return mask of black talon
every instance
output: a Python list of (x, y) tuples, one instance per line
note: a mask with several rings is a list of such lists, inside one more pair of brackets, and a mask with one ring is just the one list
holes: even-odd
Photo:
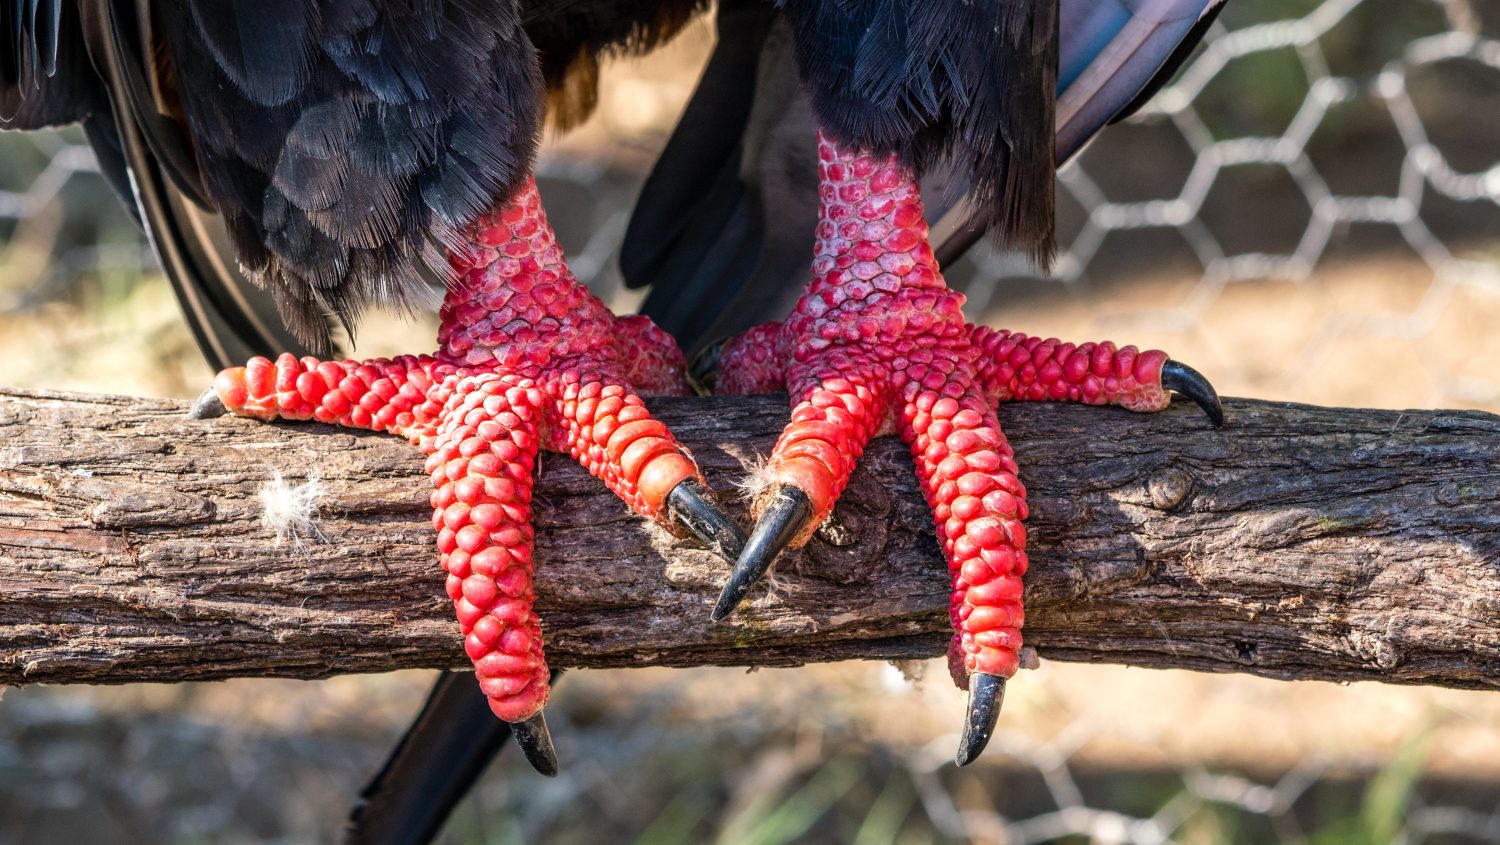
[(711, 615), (713, 622), (722, 621), (741, 603), (749, 589), (763, 576), (775, 559), (800, 532), (812, 514), (812, 506), (806, 494), (796, 487), (782, 486), (775, 491), (769, 505), (763, 511), (740, 555)]
[(216, 418), (228, 413), (227, 409), (217, 394), (214, 388), (210, 387), (195, 400), (189, 414), (190, 419), (200, 420)]
[(955, 761), (958, 766), (966, 766), (977, 758), (991, 739), (1003, 702), (1006, 680), (1000, 676), (979, 672), (969, 676), (969, 696), (964, 727)]
[(535, 715), (523, 721), (509, 723), (515, 741), (531, 766), (539, 773), (547, 777), (555, 777), (559, 770), (558, 763), (550, 734), (542, 711), (538, 711)]
[(1161, 384), (1163, 388), (1179, 393), (1191, 399), (1202, 408), (1215, 428), (1223, 427), (1224, 419), (1224, 412), (1218, 395), (1207, 379), (1191, 367), (1174, 360), (1169, 360), (1163, 364), (1161, 375)]
[(715, 502), (714, 494), (697, 479), (687, 478), (674, 487), (666, 498), (666, 513), (673, 523), (684, 528), (711, 550), (726, 560), (735, 561), (741, 553), (746, 542), (745, 535), (738, 526)]

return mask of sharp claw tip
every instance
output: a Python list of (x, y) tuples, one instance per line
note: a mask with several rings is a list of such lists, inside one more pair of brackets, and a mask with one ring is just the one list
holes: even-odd
[(782, 486), (775, 491), (739, 555), (711, 616), (712, 621), (722, 621), (741, 603), (751, 587), (762, 578), (776, 558), (799, 534), (812, 514), (812, 506), (806, 494), (796, 487)]
[(1205, 412), (1214, 428), (1222, 428), (1225, 420), (1222, 403), (1211, 383), (1200, 373), (1191, 367), (1174, 360), (1168, 360), (1163, 365), (1161, 375), (1161, 384), (1163, 388), (1179, 393), (1191, 399)]
[(216, 418), (227, 414), (227, 409), (214, 388), (210, 387), (201, 394), (194, 402), (189, 413), (189, 419), (200, 420)]
[(556, 777), (559, 772), (559, 766), (550, 734), (542, 710), (522, 721), (509, 723), (517, 744), (530, 765), (540, 774), (547, 777)]
[(972, 763), (980, 755), (991, 739), (1003, 702), (1006, 680), (1002, 677), (986, 673), (975, 673), (970, 678), (970, 693), (966, 711), (965, 723), (955, 760), (957, 766), (962, 767)]
[(711, 621), (721, 622), (732, 614), (743, 601), (747, 592), (763, 571), (758, 572), (737, 566), (722, 590), (710, 615)]

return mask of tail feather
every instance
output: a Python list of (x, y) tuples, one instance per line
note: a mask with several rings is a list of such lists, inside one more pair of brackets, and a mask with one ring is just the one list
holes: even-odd
[(417, 845), (433, 841), (457, 803), (461, 801), (511, 735), (509, 724), (496, 718), (471, 673), (445, 671), (438, 680), (424, 706), (379, 771), (361, 793), (359, 804), (352, 810), (342, 838), (343, 845)]
[(1059, 161), (1066, 161), (1108, 124), (1127, 117), (1159, 90), (1185, 61), (1223, 7), (1225, 0), (1063, 0), (1061, 8), (1062, 66), (1057, 109), (1057, 141)]
[(105, 106), (101, 84), (90, 63), (80, 28), (78, 11), (75, 4), (64, 0), (12, 0), (0, 4), (0, 129), (35, 129), (77, 122), (99, 113)]
[(743, 141), (756, 93), (755, 65), (773, 14), (765, 3), (742, 0), (727, 0), (719, 5), (716, 22), (720, 36), (697, 87), (656, 164), (643, 185), (627, 229), (619, 261), (630, 288), (653, 283), (676, 246), (701, 239), (687, 234), (694, 226), (706, 198), (721, 190), (735, 191), (739, 183), (719, 185), (725, 173), (736, 177), (743, 150)]
[(641, 310), (677, 338), (689, 354), (714, 341), (785, 314), (802, 290), (811, 258), (817, 205), (815, 127), (791, 58), (791, 30), (758, 0), (727, 0), (718, 7), (718, 44), (689, 106), (642, 191), (622, 248), (621, 266), (630, 287), (653, 286)]
[[(1059, 166), (1078, 153), (1102, 128), (1131, 114), (1171, 78), (1204, 35), (1226, 0), (1059, 0), (1057, 97), (1055, 113), (1055, 158)], [(935, 252), (941, 265), (955, 261), (983, 236), (984, 228), (974, 209), (984, 207), (971, 186), (961, 201), (929, 203)], [(940, 168), (961, 186), (971, 181), (960, 161), (949, 160)]]
[(108, 181), (117, 188), (129, 185), (128, 203), (146, 230), (202, 354), (215, 369), (232, 366), (254, 356), (306, 351), (295, 335), (284, 327), (270, 295), (243, 276), (222, 219), (200, 207), (184, 180), (171, 178), (172, 168), (164, 165), (160, 146), (152, 144), (143, 128), (142, 101), (120, 67), (131, 59), (120, 51), (130, 40), (114, 27), (120, 19), (91, 13), (83, 22), (95, 60), (103, 72), (101, 86), (106, 106), (84, 123), (86, 132)]

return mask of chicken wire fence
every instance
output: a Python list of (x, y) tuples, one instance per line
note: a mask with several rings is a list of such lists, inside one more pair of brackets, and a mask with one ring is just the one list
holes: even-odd
[[(1060, 252), (1050, 273), (1040, 277), (1018, 257), (980, 246), (948, 275), (969, 296), (970, 315), (1017, 329), (1089, 339), (1102, 332), (1163, 346), (1213, 376), (1224, 393), (1368, 405), (1500, 406), (1500, 334), (1489, 329), (1500, 317), (1500, 3), (1495, 0), (1234, 0), (1190, 65), (1136, 116), (1100, 139), (1059, 175)], [(1249, 778), (1188, 766), (1174, 772), (1180, 787), (1155, 808), (1114, 805), (1078, 785), (1073, 754), (1110, 725), (1082, 719), (1048, 740), (1002, 729), (988, 756), (1035, 776), (1037, 800), (1025, 815), (957, 800), (946, 774), (952, 737), (908, 752), (896, 764), (938, 838), (1020, 843), (1067, 841), (1150, 843), (1182, 841), (1184, 825), (1211, 806), (1254, 817), (1266, 836), (1289, 841), (1328, 841), (1297, 808), (1333, 764), (1309, 759), (1276, 776)], [(80, 135), (66, 132), (0, 137), (0, 236), (0, 316), (24, 315), (100, 276), (153, 273), (150, 251), (114, 206)], [(544, 195), (579, 198), (555, 218), (575, 271), (618, 301), (620, 287), (613, 259), (641, 173), (641, 157), (595, 151), (545, 157), (540, 168)], [(1448, 802), (1382, 771), (1369, 785), (1400, 791), (1400, 814), (1381, 831), (1404, 842), (1500, 842), (1500, 801), (1489, 795)], [(83, 757), (50, 769), (26, 769), (8, 752), (58, 718), (56, 711), (0, 709), (0, 783), (22, 771), (38, 790), (91, 775)], [(480, 814), (526, 813), (512, 787), (491, 785)], [(740, 832), (758, 841), (789, 841), (817, 827), (788, 827)], [(29, 829), (6, 828), (36, 811), (0, 825), (0, 840), (35, 841)], [(575, 800), (592, 788), (583, 780), (548, 787)], [(823, 771), (791, 767), (812, 785)], [(126, 795), (111, 805), (120, 813), (135, 800)]]

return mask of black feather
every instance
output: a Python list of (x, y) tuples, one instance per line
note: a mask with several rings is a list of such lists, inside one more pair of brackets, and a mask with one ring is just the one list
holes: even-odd
[(653, 285), (640, 310), (673, 335), (688, 353), (759, 323), (783, 317), (803, 290), (812, 256), (818, 201), (815, 125), (792, 58), (791, 36), (786, 20), (773, 20), (769, 8), (756, 0), (727, 0), (718, 7), (718, 45), (683, 118), (644, 188), (621, 252), (621, 266), (632, 286)]
[(91, 65), (84, 45), (76, 5), (64, 0), (0, 0), (0, 129), (35, 129), (80, 121), (107, 109), (101, 84)]
[(641, 55), (672, 38), (695, 16), (710, 6), (709, 0), (523, 0), (523, 12), (526, 30), (540, 54), (541, 69), (548, 93), (549, 117), (554, 125), (564, 130), (585, 120), (595, 106), (600, 60), (604, 56)]
[(314, 36), (318, 30), (318, 5), (301, 0), (258, 0), (254, 3), (187, 3), (199, 43), (211, 54), (219, 68), (249, 101), (264, 105), (279, 105), (289, 101), (304, 89), (314, 60)]
[(1225, 6), (1227, 0), (1211, 0), (1207, 8), (1173, 49), (1143, 89), (1110, 120), (1110, 124), (1118, 123), (1133, 115), (1171, 80), (1197, 47)]
[(193, 3), (188, 0), (159, 0), (154, 18), (211, 197), (244, 253), (245, 267), (275, 292), (284, 317), (313, 347), (328, 348), (325, 310), (350, 327), (372, 301), (411, 306), (431, 298), (426, 274), (445, 272), (442, 254), (429, 246), (432, 237), (452, 241), (452, 233), (509, 196), (528, 172), (534, 153), (541, 106), (538, 62), (514, 0), (339, 0), (322, 4), (282, 0), (269, 12), (262, 2)]
[(350, 175), (350, 160), (347, 153), (360, 123), (353, 100), (336, 100), (319, 104), (303, 112), (287, 136), (272, 176), (272, 185), (291, 202), (308, 211), (317, 211), (329, 208), (339, 200)]
[(758, 84), (758, 61), (775, 12), (761, 0), (721, 0), (716, 17), (717, 43), (692, 97), (642, 189), (623, 241), (619, 262), (628, 287), (639, 288), (653, 283), (672, 290), (676, 287), (662, 277), (663, 264), (678, 248), (707, 249), (714, 238), (693, 237), (688, 231), (703, 224), (703, 205), (719, 205), (716, 183), (726, 171), (733, 177), (725, 189), (743, 196), (738, 174), (754, 99), (767, 94)]

